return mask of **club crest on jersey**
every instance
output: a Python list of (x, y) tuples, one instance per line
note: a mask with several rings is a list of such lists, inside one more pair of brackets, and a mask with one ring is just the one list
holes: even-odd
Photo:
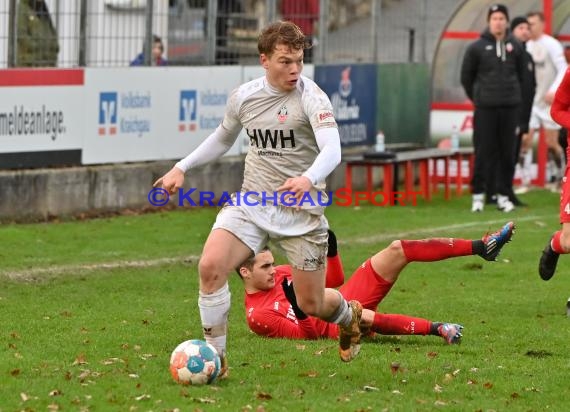
[(288, 112), (286, 106), (283, 106), (279, 111), (277, 115), (277, 118), (280, 123), (284, 123), (287, 119), (288, 115)]
[(511, 52), (513, 51), (513, 47), (512, 43), (508, 42), (510, 43), (506, 43), (506, 51), (510, 53)]

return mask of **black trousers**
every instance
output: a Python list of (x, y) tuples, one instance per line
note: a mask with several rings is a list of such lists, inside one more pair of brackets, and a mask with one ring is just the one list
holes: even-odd
[(486, 193), (496, 193), (507, 196), (512, 192), (512, 178), (515, 166), (516, 131), (518, 124), (519, 111), (517, 106), (482, 108), (476, 107), (474, 114), (474, 127), (473, 140), (475, 155), (475, 162), (473, 176), (471, 184), (473, 194)]

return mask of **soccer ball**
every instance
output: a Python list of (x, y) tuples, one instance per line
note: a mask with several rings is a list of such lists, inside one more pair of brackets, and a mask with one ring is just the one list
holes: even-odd
[(170, 371), (173, 378), (176, 382), (187, 385), (199, 385), (210, 384), (216, 380), (221, 368), (221, 360), (215, 348), (210, 344), (201, 340), (194, 339), (183, 342), (177, 346), (171, 354), (170, 363)]

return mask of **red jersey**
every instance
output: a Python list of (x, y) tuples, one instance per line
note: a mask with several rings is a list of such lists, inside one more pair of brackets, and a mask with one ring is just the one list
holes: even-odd
[(562, 81), (556, 92), (554, 100), (551, 109), (552, 119), (565, 128), (570, 129), (570, 67), (566, 72)]
[[(245, 302), (246, 316), (249, 328), (258, 335), (276, 338), (305, 339), (331, 338), (335, 340), (338, 336), (338, 325), (321, 320), (310, 316), (303, 320), (297, 319), (291, 306), (285, 295), (282, 285), (284, 278), (291, 279), (291, 268), (288, 264), (275, 267), (275, 285), (272, 289), (249, 294), (245, 293)], [(339, 291), (346, 300), (357, 300), (367, 309), (376, 311), (378, 305), (389, 292), (393, 284), (385, 280), (375, 272), (369, 259), (359, 266), (347, 282), (343, 284), (344, 280), (344, 272), (339, 256), (327, 259), (326, 287), (333, 288), (342, 285)]]
[[(566, 129), (570, 129), (570, 69), (567, 69), (562, 81), (557, 90), (551, 108), (551, 112), (552, 119)], [(570, 223), (570, 161), (566, 165), (565, 174), (563, 181), (560, 202), (560, 209), (559, 213), (560, 219), (560, 223)], [(570, 157), (570, 145), (566, 149), (566, 156), (568, 160)], [(567, 138), (568, 142), (570, 142), (570, 133)]]
[(275, 266), (275, 286), (271, 290), (245, 294), (245, 302), (246, 316), (249, 327), (252, 331), (259, 335), (276, 338), (305, 339), (331, 338), (336, 339), (338, 335), (338, 325), (326, 322), (320, 319), (310, 316), (303, 320), (297, 319), (291, 306), (285, 295), (281, 284), (284, 278), (292, 279), (291, 267), (287, 265)]

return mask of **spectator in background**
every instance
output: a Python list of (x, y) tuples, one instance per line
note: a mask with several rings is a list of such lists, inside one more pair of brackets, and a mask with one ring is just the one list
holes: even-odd
[(513, 211), (515, 207), (508, 197), (512, 190), (512, 172), (514, 165), (515, 147), (519, 108), (522, 101), (521, 94), (521, 85), (524, 74), (524, 51), (521, 44), (508, 32), (508, 8), (501, 4), (495, 4), (489, 8), (487, 16), (488, 26), (477, 40), (471, 44), (466, 51), (461, 69), (461, 83), (468, 97), (472, 100), (475, 107), (473, 140), (475, 152), (475, 163), (472, 181), (472, 212), (480, 212), (484, 209), (486, 187), (494, 187), (497, 194), (497, 208), (505, 212)]
[(20, 0), (18, 6), (17, 33), (17, 52), (16, 61), (18, 66), (29, 67), (56, 67), (59, 52), (58, 35), (52, 22), (49, 10), (44, 0)]
[[(531, 152), (533, 136), (535, 131), (542, 127), (544, 130), (546, 143), (552, 155), (558, 171), (554, 173), (554, 190), (559, 190), (562, 171), (562, 148), (558, 142), (560, 126), (551, 118), (550, 111), (555, 92), (563, 77), (567, 67), (562, 44), (551, 36), (544, 33), (544, 14), (540, 12), (532, 12), (527, 14), (527, 18), (530, 28), (531, 38), (526, 45), (527, 50), (532, 56), (535, 63), (536, 82), (537, 86), (531, 115), (529, 135), (527, 140), (523, 140), (523, 151)], [(525, 164), (530, 165), (528, 159)]]
[[(306, 36), (308, 42), (313, 45), (315, 41), (315, 24), (319, 17), (319, 0), (282, 0), (281, 5), (281, 12), (283, 20), (290, 21), (298, 25)], [(313, 56), (312, 47), (304, 50), (304, 63), (313, 63)]]
[[(163, 57), (164, 47), (162, 40), (159, 36), (153, 35), (152, 49), (151, 51), (152, 55), (151, 60), (151, 66), (164, 66), (168, 64), (166, 59)], [(144, 49), (143, 52), (139, 53), (133, 61), (131, 61), (130, 66), (143, 66), (145, 63)]]
[[(531, 174), (522, 175), (523, 170), (523, 165), (526, 153), (521, 153), (521, 144), (524, 139), (528, 139), (529, 125), (536, 87), (535, 71), (534, 62), (531, 55), (525, 49), (524, 58), (524, 63), (525, 67), (522, 85), (522, 102), (519, 115), (519, 127), (515, 150), (515, 163), (519, 162), (523, 183), (530, 183)], [(511, 31), (514, 37), (525, 46), (526, 42), (530, 39), (530, 29), (526, 17), (520, 16), (514, 18), (511, 23)], [(512, 189), (509, 198), (515, 206), (522, 206), (524, 205), (516, 196)], [(515, 167), (512, 176), (514, 178)]]

